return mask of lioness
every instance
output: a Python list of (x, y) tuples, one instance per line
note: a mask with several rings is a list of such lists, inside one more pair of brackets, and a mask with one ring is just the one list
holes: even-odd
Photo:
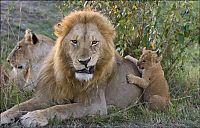
[(13, 68), (10, 74), (11, 79), (13, 79), (16, 84), (20, 89), (25, 90), (33, 90), (35, 85), (34, 83), (36, 79), (40, 68), (44, 60), (44, 59), (53, 47), (54, 45), (54, 41), (51, 39), (43, 35), (33, 33), (30, 29), (27, 29), (25, 32), (24, 38), (20, 41), (17, 44), (11, 52), (8, 57), (7, 60)]
[[(71, 13), (55, 26), (55, 33), (58, 38), (55, 46), (46, 59), (39, 74), (35, 97), (27, 101), (17, 105), (2, 113), (1, 114), (1, 124), (11, 123), (17, 117), (21, 116), (20, 120), (23, 125), (28, 126), (44, 126), (48, 124), (48, 120), (56, 118), (61, 120), (68, 119), (71, 117), (78, 118), (88, 115), (94, 115), (98, 114), (102, 115), (107, 114), (107, 105), (115, 105), (123, 108), (131, 104), (134, 104), (141, 95), (141, 90), (138, 86), (128, 84), (126, 80), (126, 75), (127, 73), (139, 76), (140, 74), (136, 66), (131, 62), (122, 58), (115, 50), (113, 40), (115, 36), (115, 30), (112, 24), (108, 20), (108, 19), (98, 12), (90, 10), (84, 10), (82, 11), (76, 11)], [(55, 105), (57, 101), (61, 101), (67, 99), (73, 100), (73, 103), (69, 104)], [(22, 116), (22, 112), (26, 112), (25, 111), (29, 112)]]
[[(144, 88), (144, 93), (143, 95), (144, 99), (148, 104), (149, 109), (154, 110), (164, 110), (166, 107), (170, 102), (169, 88), (166, 80), (164, 76), (164, 72), (162, 69), (160, 62), (160, 58), (157, 52), (156, 51), (146, 50), (146, 48), (143, 48), (143, 52), (140, 58), (137, 62), (137, 66), (138, 65), (140, 69), (144, 69), (142, 74), (142, 78), (139, 77), (132, 74), (129, 74), (127, 77), (128, 82), (131, 83), (138, 85), (140, 87)], [(125, 58), (128, 59), (134, 62), (135, 63), (136, 62), (135, 59), (131, 59), (130, 56)]]

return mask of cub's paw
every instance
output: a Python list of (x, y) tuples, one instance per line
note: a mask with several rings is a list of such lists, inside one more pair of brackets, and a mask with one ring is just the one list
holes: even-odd
[(22, 124), (23, 125), (26, 127), (31, 127), (44, 126), (48, 124), (48, 120), (47, 117), (44, 116), (41, 112), (41, 110), (35, 110), (37, 111), (29, 112), (25, 115), (20, 118), (20, 121)]
[(2, 113), (1, 114), (1, 120), (0, 125), (13, 123), (15, 120), (15, 118), (17, 114), (14, 112), (6, 111)]
[(129, 74), (125, 77), (127, 78), (127, 82), (133, 84), (134, 84), (134, 80), (135, 76), (131, 74)]

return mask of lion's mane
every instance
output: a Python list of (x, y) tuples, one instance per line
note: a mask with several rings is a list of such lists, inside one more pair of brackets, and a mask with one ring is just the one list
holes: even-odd
[[(82, 99), (86, 99), (86, 92), (94, 87), (101, 85), (101, 83), (106, 82), (113, 76), (113, 67), (115, 59), (114, 59), (116, 54), (115, 51), (113, 40), (115, 36), (115, 30), (111, 23), (110, 23), (108, 19), (99, 13), (91, 10), (84, 10), (82, 11), (76, 11), (71, 13), (67, 16), (59, 23), (54, 26), (55, 34), (58, 38), (57, 39), (56, 44), (51, 53), (46, 60), (40, 73), (39, 78), (36, 95), (41, 95), (44, 97), (56, 100), (68, 98), (69, 99), (73, 99), (81, 95)], [(74, 25), (80, 23), (95, 23), (97, 26), (100, 32), (106, 41), (102, 50), (103, 51), (101, 56), (97, 63), (95, 72), (93, 78), (89, 81), (79, 81), (74, 77), (74, 73), (73, 69), (70, 65), (71, 58), (66, 54), (67, 52), (63, 46), (67, 44), (63, 42), (66, 35), (70, 32)]]

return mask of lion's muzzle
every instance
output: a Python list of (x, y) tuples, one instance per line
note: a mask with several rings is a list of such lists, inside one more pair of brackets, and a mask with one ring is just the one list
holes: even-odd
[(95, 70), (95, 66), (89, 66), (91, 67), (87, 67), (85, 68), (80, 70), (76, 70), (75, 73), (76, 80), (77, 79), (81, 81), (87, 81), (93, 78), (93, 75)]
[(92, 66), (79, 70), (77, 70), (76, 73), (80, 73), (93, 74), (95, 69), (94, 66)]

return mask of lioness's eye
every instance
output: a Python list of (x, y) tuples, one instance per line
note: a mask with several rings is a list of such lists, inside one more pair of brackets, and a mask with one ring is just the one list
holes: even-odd
[(92, 46), (94, 46), (98, 44), (100, 42), (98, 41), (92, 41)]
[(71, 40), (71, 42), (75, 45), (77, 45), (78, 41), (76, 40)]
[(144, 63), (147, 61), (145, 60), (141, 61)]

